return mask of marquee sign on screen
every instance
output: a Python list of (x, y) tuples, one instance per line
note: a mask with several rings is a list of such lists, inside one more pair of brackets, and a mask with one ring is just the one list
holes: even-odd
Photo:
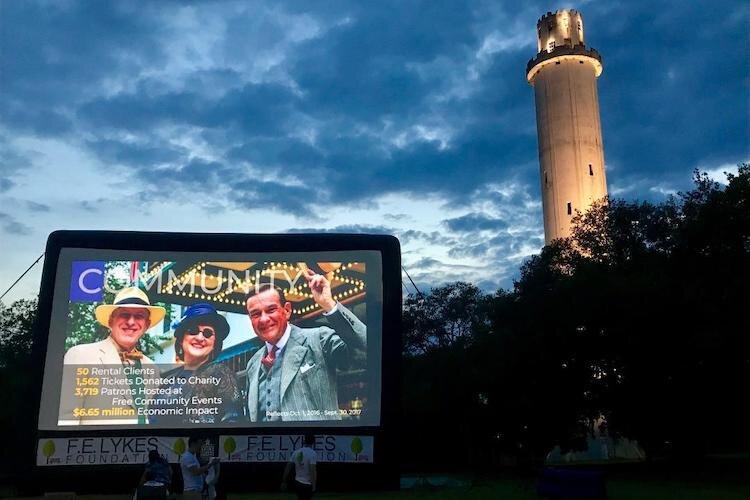
[(240, 253), (143, 252), (62, 248), (58, 262), (44, 374), (39, 429), (47, 430), (95, 428), (172, 428), (272, 426), (378, 426), (380, 414), (382, 299), (382, 266), (379, 251)]

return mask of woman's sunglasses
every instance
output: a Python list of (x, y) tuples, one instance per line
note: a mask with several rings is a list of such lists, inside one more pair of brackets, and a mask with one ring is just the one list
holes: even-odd
[(202, 329), (204, 330), (196, 331), (187, 331), (186, 334), (190, 336), (195, 336), (199, 334), (199, 333), (203, 334), (203, 338), (209, 339), (216, 334), (215, 333), (214, 331), (207, 328)]

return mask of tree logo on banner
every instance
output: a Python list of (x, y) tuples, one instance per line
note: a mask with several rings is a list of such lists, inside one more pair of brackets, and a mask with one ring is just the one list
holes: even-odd
[(363, 445), (362, 440), (358, 437), (356, 437), (352, 439), (351, 446), (350, 445), (351, 450), (355, 455), (355, 461), (358, 461), (358, 456), (363, 450)]
[(227, 454), (227, 460), (231, 459), (231, 455), (236, 449), (236, 441), (231, 437), (227, 437), (223, 445), (224, 450)]
[(50, 440), (49, 440), (47, 441), (46, 441), (42, 448), (42, 452), (45, 457), (46, 457), (47, 463), (49, 463), (50, 457), (55, 453), (56, 449), (54, 442)]
[(178, 438), (174, 443), (173, 447), (173, 451), (178, 455), (178, 461), (180, 461), (181, 457), (181, 456), (186, 450), (186, 446), (184, 441), (182, 438)]

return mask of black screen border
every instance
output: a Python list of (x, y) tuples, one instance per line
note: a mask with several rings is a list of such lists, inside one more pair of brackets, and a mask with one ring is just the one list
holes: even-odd
[[(400, 412), (401, 333), (402, 291), (400, 242), (392, 235), (381, 235), (338, 233), (251, 234), (231, 233), (178, 233), (158, 232), (62, 230), (53, 232), (48, 237), (39, 295), (37, 318), (33, 330), (31, 366), (40, 368), (30, 371), (32, 392), (27, 399), (27, 407), (23, 414), (29, 415), (33, 439), (28, 448), (29, 479), (35, 475), (37, 441), (44, 438), (89, 437), (103, 437), (115, 434), (126, 437), (143, 435), (166, 436), (175, 434), (208, 436), (254, 434), (291, 434), (297, 432), (308, 432), (345, 435), (354, 432), (375, 437), (374, 466), (382, 476), (398, 479), (398, 461), (397, 454)], [(56, 276), (60, 253), (63, 248), (77, 248), (111, 250), (187, 252), (308, 252), (369, 250), (381, 253), (383, 302), (381, 373), (381, 406), (380, 425), (373, 427), (352, 426), (330, 427), (250, 427), (179, 429), (126, 429), (38, 430), (38, 422)], [(61, 466), (54, 469), (71, 469), (77, 466)], [(110, 467), (101, 466), (102, 472)]]

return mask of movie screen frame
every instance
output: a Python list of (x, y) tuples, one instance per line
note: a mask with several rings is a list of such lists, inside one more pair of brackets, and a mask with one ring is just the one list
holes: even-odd
[[(321, 427), (328, 428), (378, 427), (387, 422), (392, 396), (386, 387), (396, 381), (384, 368), (384, 360), (398, 358), (400, 342), (400, 301), (400, 253), (397, 239), (388, 236), (324, 234), (244, 235), (176, 233), (54, 232), (48, 241), (35, 340), (35, 356), (44, 366), (45, 376), (39, 380), (38, 432), (60, 434), (106, 430), (149, 432), (168, 429)], [(345, 331), (340, 325), (360, 323), (365, 344), (356, 344), (357, 335), (346, 337), (347, 345), (364, 345), (363, 349), (350, 349), (346, 367), (359, 365), (359, 372), (337, 369), (317, 370), (311, 353), (300, 361), (294, 376), (305, 375), (307, 384), (317, 372), (334, 380), (333, 396), (337, 406), (305, 402), (302, 390), (303, 407), (277, 407), (275, 411), (252, 413), (256, 405), (248, 402), (255, 383), (249, 384), (250, 367), (265, 374), (268, 352), (254, 328), (269, 318), (267, 312), (257, 325), (247, 315), (247, 298), (257, 293), (259, 283), (278, 285), (280, 280), (285, 297), (290, 292), (288, 324), (300, 331), (323, 331), (340, 343)], [(232, 367), (234, 373), (245, 371), (245, 378), (228, 385), (219, 371), (201, 378), (204, 384), (221, 387), (224, 400), (209, 392), (198, 393), (211, 412), (181, 416), (141, 411), (135, 416), (110, 407), (104, 416), (92, 392), (134, 382), (133, 373), (141, 376), (140, 385), (148, 385), (155, 377), (146, 360), (157, 355), (162, 363), (171, 355), (169, 370), (157, 370), (156, 387), (187, 385), (177, 375), (186, 374), (177, 363), (187, 364), (188, 352), (205, 347), (206, 333), (222, 337), (210, 327), (198, 333), (183, 329), (178, 337), (179, 323), (197, 326), (193, 318), (216, 318), (216, 314), (227, 317), (235, 330), (243, 317), (251, 338), (239, 347), (236, 339), (211, 359)], [(150, 341), (155, 330), (162, 334), (162, 352), (134, 349), (140, 352), (138, 370), (128, 369), (133, 360), (123, 358), (111, 366), (103, 356), (94, 364), (85, 356), (97, 345), (108, 348), (106, 323), (145, 300), (144, 308), (160, 322), (146, 328)], [(228, 271), (224, 282), (230, 282), (228, 270), (234, 266), (233, 282), (227, 290), (201, 279), (200, 287), (222, 294), (220, 300), (209, 301), (210, 294), (188, 289), (196, 282), (182, 281), (182, 288), (174, 287), (175, 279), (200, 269), (217, 278), (216, 270)], [(275, 377), (262, 375), (260, 383), (279, 391), (279, 380), (288, 392), (297, 387), (279, 372)], [(73, 336), (73, 309), (78, 323), (95, 324), (98, 332), (84, 339)], [(87, 291), (104, 288), (102, 295), (74, 303), (73, 281)], [(103, 267), (105, 277), (120, 276), (120, 286), (89, 286)], [(139, 277), (158, 292), (138, 295), (144, 284), (129, 292), (121, 284), (136, 285)], [(176, 396), (171, 405), (160, 399), (161, 411), (190, 406)], [(88, 408), (78, 405), (74, 419), (67, 410), (82, 400), (93, 401)], [(119, 396), (121, 405), (134, 407), (131, 393)], [(63, 347), (55, 325), (66, 322)], [(177, 339), (185, 341), (181, 360), (176, 354)], [(259, 297), (278, 296), (278, 290), (264, 289)], [(165, 355), (163, 351), (171, 334), (174, 347)], [(289, 327), (285, 330), (291, 346), (296, 347)], [(326, 293), (336, 303), (332, 311), (325, 299)], [(63, 366), (59, 366), (61, 349), (67, 352)], [(262, 258), (265, 254), (267, 261), (249, 261), (246, 257)], [(128, 323), (139, 315), (126, 313)], [(185, 339), (189, 336), (199, 341), (192, 345)], [(255, 393), (259, 405), (267, 399)], [(98, 381), (89, 373), (96, 367)], [(82, 392), (71, 399), (72, 390)], [(81, 267), (89, 274), (81, 278)], [(242, 356), (231, 356), (232, 348)], [(317, 351), (331, 349), (323, 344)], [(323, 358), (317, 364), (326, 369)]]

